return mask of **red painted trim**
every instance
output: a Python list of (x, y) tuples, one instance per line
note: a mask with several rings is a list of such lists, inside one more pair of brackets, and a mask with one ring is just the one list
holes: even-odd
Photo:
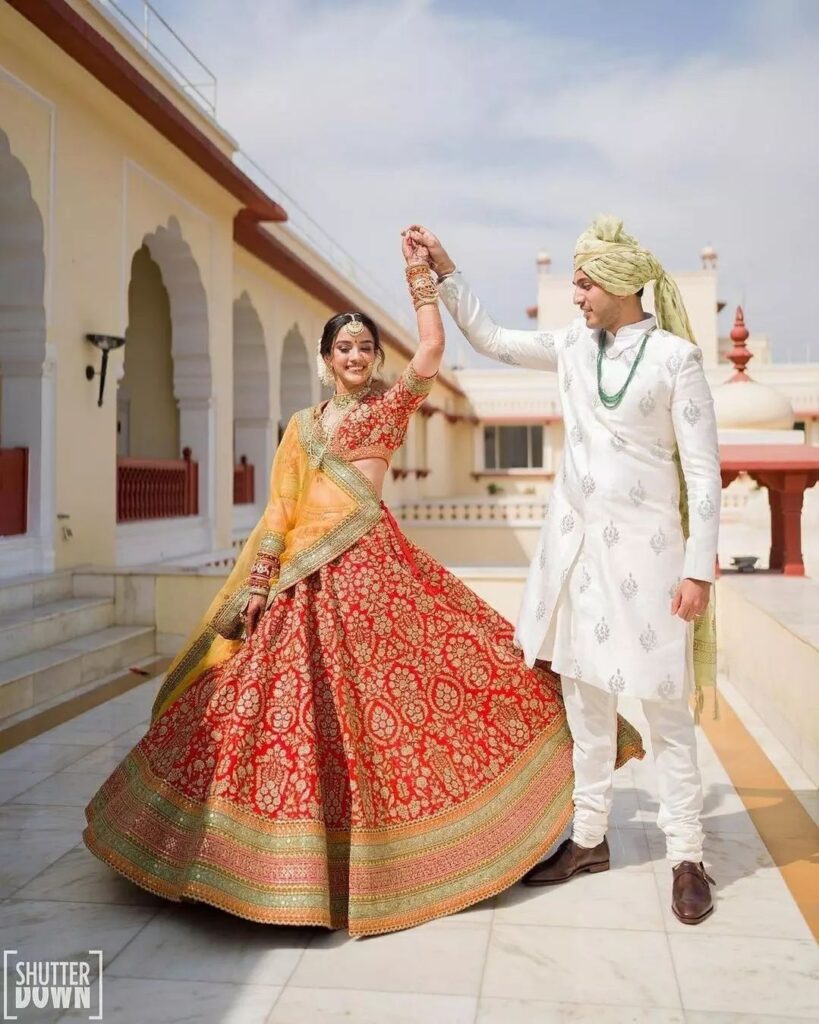
[(723, 471), (785, 470), (792, 471), (796, 470), (819, 471), (819, 446), (805, 445), (778, 445), (720, 445), (720, 462)]
[(8, 0), (9, 4), (108, 89), (242, 203), (260, 220), (284, 221), (288, 218), (285, 210), (264, 192), (246, 175), (201, 131), (178, 110), (171, 101), (135, 68), (99, 33), (63, 0)]

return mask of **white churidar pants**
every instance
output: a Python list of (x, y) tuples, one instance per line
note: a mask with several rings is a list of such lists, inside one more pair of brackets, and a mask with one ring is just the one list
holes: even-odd
[[(701, 822), (703, 799), (701, 779), (697, 763), (696, 739), (693, 718), (686, 699), (669, 701), (642, 700), (642, 707), (649, 724), (650, 739), (657, 773), (659, 802), (658, 825), (665, 835), (668, 861), (675, 864), (685, 861), (701, 862), (703, 858), (703, 832)], [(574, 769), (575, 775), (573, 840), (580, 846), (591, 848), (601, 843), (606, 833), (613, 794), (613, 775), (616, 752), (616, 722), (617, 700), (614, 695), (588, 683), (563, 675), (561, 679), (568, 724), (574, 743)]]

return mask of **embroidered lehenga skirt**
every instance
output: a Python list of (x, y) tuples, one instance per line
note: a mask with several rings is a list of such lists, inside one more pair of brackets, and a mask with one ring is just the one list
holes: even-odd
[[(258, 922), (345, 928), (357, 936), (396, 930), (462, 909), (507, 888), (551, 849), (572, 815), (572, 749), (557, 678), (545, 670), (527, 668), (514, 644), (512, 627), (448, 571), (404, 538), (387, 515), (348, 551), (275, 598), (254, 634), (231, 659), (204, 674), (155, 721), (89, 804), (84, 839), (91, 851), (137, 884), (170, 900), (195, 899)], [(621, 719), (618, 730), (618, 763), (642, 754), (639, 736)]]

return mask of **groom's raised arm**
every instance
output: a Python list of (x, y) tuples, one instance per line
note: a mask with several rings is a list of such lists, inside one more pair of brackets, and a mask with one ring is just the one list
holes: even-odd
[(471, 346), (481, 354), (510, 365), (545, 370), (557, 370), (556, 342), (558, 335), (551, 332), (510, 329), (499, 326), (486, 311), (460, 271), (455, 270), (439, 284), (439, 295), (458, 326)]
[(563, 332), (528, 331), (505, 328), (497, 324), (484, 308), (435, 235), (422, 225), (412, 224), (403, 233), (427, 249), (433, 267), (441, 279), (439, 295), (469, 344), (479, 353), (509, 365), (553, 371), (557, 369), (557, 352)]

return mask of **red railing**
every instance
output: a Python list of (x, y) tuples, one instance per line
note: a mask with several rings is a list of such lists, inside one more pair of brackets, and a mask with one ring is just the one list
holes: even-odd
[(28, 448), (0, 448), (0, 536), (25, 534), (27, 529), (28, 458)]
[(117, 461), (117, 522), (124, 522), (194, 515), (198, 515), (198, 463), (192, 460), (191, 448), (185, 448), (181, 460), (160, 460), (120, 457)]
[(255, 500), (254, 466), (248, 463), (247, 457), (243, 455), (240, 459), (240, 464), (234, 467), (233, 505), (253, 504)]

